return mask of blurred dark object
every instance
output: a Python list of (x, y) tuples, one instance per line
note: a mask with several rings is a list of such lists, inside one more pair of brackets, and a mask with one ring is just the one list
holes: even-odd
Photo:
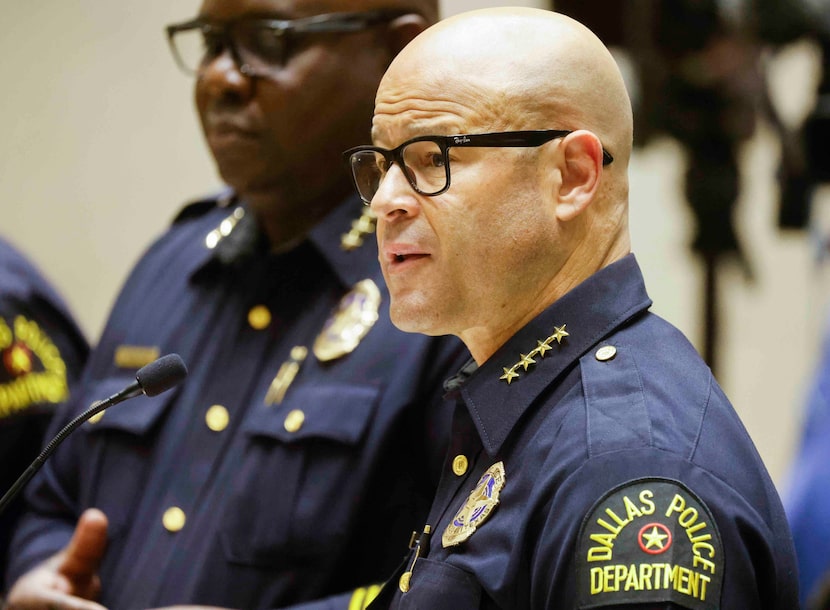
[[(830, 179), (827, 137), (830, 133), (830, 99), (828, 55), (830, 0), (746, 0), (742, 2), (709, 0), (555, 0), (555, 9), (585, 23), (609, 46), (624, 49), (633, 64), (636, 87), (632, 90), (635, 118), (635, 145), (643, 146), (659, 135), (669, 135), (681, 144), (688, 156), (684, 193), (696, 221), (691, 246), (704, 263), (703, 356), (714, 371), (717, 351), (717, 272), (723, 260), (737, 261), (747, 279), (753, 279), (753, 271), (734, 224), (734, 212), (740, 190), (739, 148), (754, 134), (757, 116), (768, 118), (781, 142), (779, 226), (783, 228), (805, 228), (809, 217), (809, 201), (816, 183)], [(805, 37), (817, 40), (822, 49), (824, 71), (815, 109), (800, 128), (794, 130), (783, 122), (771, 101), (764, 72), (764, 54)]]
[(830, 610), (830, 574), (826, 574), (821, 581), (814, 592), (808, 600), (805, 610)]

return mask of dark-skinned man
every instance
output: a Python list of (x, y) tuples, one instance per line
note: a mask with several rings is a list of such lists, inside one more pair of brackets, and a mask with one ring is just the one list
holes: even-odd
[(127, 385), (136, 368), (164, 353), (179, 352), (189, 368), (188, 380), (174, 392), (106, 412), (100, 420), (86, 425), (59, 448), (28, 490), (30, 510), (16, 535), (11, 573), (17, 580), (7, 599), (12, 608), (146, 608), (180, 604), (265, 609), (332, 597), (332, 607), (362, 607), (378, 582), (399, 559), (417, 514), (425, 509), (431, 494), (430, 464), (441, 460), (440, 427), (428, 413), (440, 414), (441, 382), (464, 350), (456, 340), (419, 338), (398, 332), (388, 320), (388, 297), (378, 266), (372, 219), (352, 192), (340, 152), (364, 139), (370, 126), (374, 92), (383, 72), (400, 47), (437, 18), (436, 2), (422, 0), (205, 0), (196, 18), (167, 28), (177, 63), (195, 76), (195, 98), (206, 139), (229, 191), (188, 206), (136, 266), (118, 298), (75, 400), (62, 412), (62, 422), (90, 403)]

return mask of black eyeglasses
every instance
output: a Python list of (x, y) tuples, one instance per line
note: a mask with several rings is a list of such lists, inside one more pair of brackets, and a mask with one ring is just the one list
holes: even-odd
[[(535, 130), (447, 136), (422, 136), (411, 139), (391, 150), (373, 146), (358, 146), (342, 153), (350, 166), (354, 183), (361, 198), (366, 205), (370, 204), (382, 181), (393, 164), (397, 163), (411, 186), (417, 193), (427, 196), (436, 196), (448, 190), (450, 185), (450, 161), (448, 152), (451, 147), (536, 147), (555, 139), (564, 137), (573, 132), (568, 130)], [(603, 166), (613, 162), (613, 156), (603, 149)]]
[(399, 17), (408, 12), (399, 10), (375, 10), (363, 12), (333, 13), (291, 20), (260, 18), (248, 18), (218, 23), (197, 18), (188, 22), (166, 26), (167, 37), (176, 62), (184, 72), (191, 75), (198, 74), (203, 68), (227, 49), (230, 53), (239, 71), (246, 75), (254, 77), (272, 76), (284, 66), (292, 51), (291, 44), (298, 35), (317, 33), (344, 33), (357, 32)]

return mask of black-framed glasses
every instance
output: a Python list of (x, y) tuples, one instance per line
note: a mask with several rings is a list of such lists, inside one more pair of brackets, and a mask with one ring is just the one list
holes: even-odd
[(227, 49), (230, 53), (239, 71), (246, 75), (254, 77), (265, 77), (274, 75), (284, 66), (292, 52), (292, 44), (299, 35), (305, 34), (358, 32), (379, 24), (388, 22), (410, 11), (385, 9), (371, 11), (332, 13), (290, 20), (263, 18), (246, 18), (222, 22), (212, 22), (198, 18), (183, 23), (166, 26), (168, 41), (176, 61), (180, 68), (189, 75), (198, 74), (203, 68)]
[[(417, 193), (427, 196), (436, 196), (449, 190), (451, 177), (449, 151), (453, 147), (536, 147), (558, 138), (564, 137), (573, 132), (569, 130), (532, 130), (446, 136), (421, 136), (406, 141), (396, 148), (391, 150), (373, 146), (360, 146), (344, 151), (344, 157), (349, 165), (356, 188), (365, 205), (370, 204), (382, 181), (393, 164), (397, 163), (411, 186)], [(603, 166), (613, 162), (613, 156), (603, 148)]]

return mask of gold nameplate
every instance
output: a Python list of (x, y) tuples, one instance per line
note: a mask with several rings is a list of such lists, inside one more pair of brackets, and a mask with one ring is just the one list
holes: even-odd
[(499, 503), (500, 492), (506, 482), (503, 462), (498, 462), (490, 467), (481, 477), (462, 508), (458, 511), (444, 531), (442, 538), (442, 544), (444, 548), (457, 545), (468, 539), (489, 516), (493, 510)]
[(378, 312), (381, 300), (381, 294), (376, 284), (370, 279), (365, 279), (355, 285), (351, 291), (343, 297), (317, 337), (313, 346), (313, 354), (322, 362), (334, 360), (352, 352), (356, 348), (378, 319)]
[(152, 346), (141, 346), (121, 345), (116, 348), (114, 355), (114, 362), (117, 367), (124, 369), (139, 369), (148, 364), (158, 359), (161, 355), (158, 347)]

